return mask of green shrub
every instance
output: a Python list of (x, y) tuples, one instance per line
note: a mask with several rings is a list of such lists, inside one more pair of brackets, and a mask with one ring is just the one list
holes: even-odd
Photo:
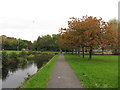
[(2, 65), (3, 67), (8, 65), (8, 55), (6, 51), (3, 51), (2, 54)]
[(29, 50), (28, 53), (28, 55), (34, 54), (34, 51), (33, 50)]
[(39, 52), (38, 50), (37, 54), (41, 54), (40, 50)]
[(17, 59), (18, 55), (16, 52), (12, 52), (9, 54), (9, 58), (12, 58)]
[(19, 60), (14, 58), (9, 58), (8, 60), (8, 64), (11, 66), (17, 65), (19, 62)]
[(24, 50), (22, 50), (19, 54), (20, 58), (21, 57), (27, 58), (27, 52)]
[(18, 59), (20, 63), (26, 63), (27, 61), (27, 59), (22, 57), (19, 57)]
[(11, 66), (17, 65), (19, 62), (18, 58), (18, 54), (15, 52), (11, 52), (10, 54), (9, 52), (8, 64)]
[(56, 55), (58, 55), (58, 53), (53, 53)]

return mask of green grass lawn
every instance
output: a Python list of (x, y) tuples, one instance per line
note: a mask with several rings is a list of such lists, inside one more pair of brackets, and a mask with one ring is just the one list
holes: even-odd
[[(32, 51), (34, 52), (47, 53), (52, 54), (59, 53), (61, 52), (49, 51), (42, 51), (44, 52), (38, 51)], [(5, 51), (9, 54), (13, 52), (16, 52), (18, 54), (22, 51), (17, 51), (7, 50), (3, 50)], [(1, 54), (3, 52), (1, 51), (0, 51)]]
[[(4, 50), (5, 51), (9, 54), (13, 52), (17, 53), (18, 54), (22, 51), (16, 51)], [(0, 52), (2, 52), (1, 50)]]
[(93, 56), (93, 60), (89, 61), (88, 60), (88, 56), (85, 56), (85, 58), (83, 61), (82, 56), (78, 56), (67, 54), (65, 54), (65, 57), (70, 66), (73, 70), (76, 75), (80, 81), (82, 83), (83, 87), (88, 88), (118, 88), (118, 56), (111, 56), (103, 55), (105, 56), (99, 55), (95, 55)]
[(54, 66), (55, 62), (57, 59), (59, 55), (55, 55), (46, 65), (42, 68), (34, 75), (21, 86), (21, 88), (46, 88), (47, 86), (48, 81), (49, 81), (52, 70)]
[(44, 53), (53, 54), (54, 55), (56, 53), (60, 54), (60, 52), (50, 51), (44, 51), (40, 52), (42, 51), (38, 51), (36, 52)]

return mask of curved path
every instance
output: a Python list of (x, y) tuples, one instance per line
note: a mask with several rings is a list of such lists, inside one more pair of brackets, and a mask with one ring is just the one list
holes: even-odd
[(48, 88), (82, 88), (82, 87), (78, 79), (75, 75), (71, 68), (69, 66), (64, 57), (64, 55), (60, 55), (57, 61), (56, 62), (55, 66), (52, 73), (50, 81), (48, 83)]

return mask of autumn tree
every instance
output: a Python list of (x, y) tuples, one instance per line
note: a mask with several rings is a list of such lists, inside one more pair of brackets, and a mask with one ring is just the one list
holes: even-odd
[(82, 47), (83, 53), (83, 58), (84, 56), (84, 48), (87, 47), (89, 48), (89, 59), (93, 58), (91, 57), (92, 55), (93, 48), (98, 46), (98, 42), (96, 41), (98, 41), (98, 37), (102, 36), (101, 35), (101, 28), (103, 28), (102, 25), (103, 27), (102, 23), (101, 25), (102, 19), (98, 19), (95, 17), (89, 16), (91, 17), (85, 16), (84, 15), (82, 19), (76, 18), (70, 18), (73, 20), (69, 21), (68, 20), (68, 24), (69, 28), (70, 28), (78, 33), (77, 34), (77, 35), (79, 38), (78, 44)]
[(120, 40), (119, 35), (120, 35), (119, 31), (120, 33), (120, 22), (118, 20), (114, 19), (113, 19), (108, 22), (111, 27), (112, 30), (111, 31), (109, 30), (111, 33), (112, 34), (111, 37), (110, 44), (111, 42), (110, 47), (113, 51), (114, 54), (118, 54), (119, 53), (118, 50), (120, 50), (119, 45), (118, 47), (118, 43)]
[(75, 48), (76, 49), (79, 47), (78, 44), (74, 44), (78, 42), (77, 40), (78, 40), (76, 36), (76, 32), (68, 28), (61, 28), (60, 31), (59, 35), (58, 33), (60, 47), (65, 48), (68, 50), (71, 50), (73, 54)]
[(60, 35), (61, 37), (60, 36), (61, 43), (62, 43), (67, 46), (71, 45), (69, 46), (75, 48), (80, 48), (81, 46), (83, 54), (83, 59), (84, 57), (84, 49), (85, 47), (89, 49), (89, 59), (92, 59), (92, 53), (94, 48), (102, 47), (100, 48), (105, 49), (105, 47), (109, 45), (110, 47), (110, 43), (115, 42), (116, 36), (114, 35), (116, 35), (111, 26), (109, 23), (103, 21), (102, 18), (98, 19), (96, 17), (88, 16), (90, 17), (86, 16), (83, 16), (82, 19), (78, 18), (73, 18), (75, 17), (69, 18), (72, 20), (68, 21), (68, 28), (66, 29), (62, 29), (65, 31), (61, 31)]

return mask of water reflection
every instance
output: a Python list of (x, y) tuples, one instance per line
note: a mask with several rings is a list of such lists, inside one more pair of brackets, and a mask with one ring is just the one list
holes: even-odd
[(33, 63), (31, 64), (26, 64), (26, 68), (25, 69), (19, 68), (14, 72), (8, 71), (6, 77), (4, 77), (4, 79), (2, 81), (2, 87), (5, 88), (14, 88), (22, 84), (20, 83), (24, 81), (24, 77), (25, 78), (29, 75), (27, 74), (31, 75), (37, 72), (37, 66)]
[(36, 58), (28, 59), (28, 62), (22, 63), (20, 63), (12, 64), (4, 68), (2, 68), (2, 88), (15, 88), (21, 85), (21, 84), (28, 75), (32, 75), (36, 73), (37, 71), (42, 65), (50, 60), (51, 57), (52, 59), (52, 56), (39, 55), (39, 56), (34, 57)]

